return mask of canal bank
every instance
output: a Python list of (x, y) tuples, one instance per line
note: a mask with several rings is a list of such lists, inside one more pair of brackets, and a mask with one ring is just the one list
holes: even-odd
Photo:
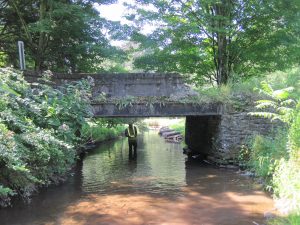
[(89, 152), (78, 164), (72, 177), (66, 182), (56, 187), (41, 190), (39, 194), (33, 197), (31, 204), (27, 205), (21, 202), (15, 204), (14, 208), (0, 210), (1, 224), (164, 224), (250, 224), (257, 223), (262, 224), (264, 220), (264, 214), (269, 213), (273, 208), (273, 201), (269, 196), (255, 186), (251, 179), (240, 175), (231, 170), (219, 169), (193, 161), (187, 160), (186, 156), (182, 154), (182, 145), (167, 143), (154, 132), (147, 132), (139, 136), (137, 160), (130, 160), (128, 156), (128, 147), (126, 138), (103, 143), (94, 150)]

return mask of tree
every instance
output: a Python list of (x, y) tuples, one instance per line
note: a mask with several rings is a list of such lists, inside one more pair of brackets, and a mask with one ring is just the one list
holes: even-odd
[(5, 52), (8, 56), (8, 61), (17, 67), (17, 59), (16, 44), (17, 40), (23, 40), (25, 44), (25, 49), (27, 54), (29, 63), (33, 62), (35, 70), (39, 71), (47, 69), (51, 69), (55, 71), (72, 72), (93, 72), (102, 68), (97, 67), (104, 58), (109, 58), (121, 53), (111, 46), (102, 31), (107, 25), (114, 26), (99, 16), (93, 5), (94, 3), (107, 4), (114, 2), (114, 0), (91, 0), (87, 1), (55, 0), (7, 0), (1, 2), (0, 7), (1, 18), (0, 21), (0, 51)]
[(146, 70), (163, 71), (174, 71), (193, 75), (196, 82), (200, 84), (209, 80), (219, 85), (227, 83), (229, 79), (238, 79), (263, 72), (286, 68), (299, 61), (300, 46), (299, 41), (299, 12), (300, 6), (299, 1), (275, 0), (268, 1), (258, 0), (145, 0), (136, 0), (137, 4), (132, 7), (136, 9), (137, 15), (127, 16), (138, 24), (142, 22), (154, 23), (158, 28), (148, 36), (137, 32), (132, 36), (133, 40), (141, 43), (141, 47), (144, 51), (144, 55), (135, 61), (135, 65)]

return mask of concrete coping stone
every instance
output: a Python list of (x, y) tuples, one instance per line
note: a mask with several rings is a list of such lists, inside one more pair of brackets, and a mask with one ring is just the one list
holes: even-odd
[[(59, 79), (74, 80), (86, 78), (90, 76), (91, 77), (95, 79), (101, 79), (106, 78), (111, 80), (112, 79), (118, 79), (116, 80), (123, 79), (130, 79), (128, 78), (135, 79), (147, 79), (147, 78), (151, 79), (156, 77), (161, 78), (166, 78), (175, 79), (177, 78), (182, 79), (185, 77), (177, 73), (93, 73), (95, 74), (89, 73), (74, 73), (70, 74), (64, 73), (53, 73), (53, 78), (55, 79)], [(24, 75), (28, 77), (42, 77), (41, 73), (40, 73), (33, 71), (26, 71), (25, 70)]]

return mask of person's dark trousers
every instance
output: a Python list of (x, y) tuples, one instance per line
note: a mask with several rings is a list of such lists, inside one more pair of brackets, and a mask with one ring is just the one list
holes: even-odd
[[(133, 140), (135, 141), (130, 140), (132, 141), (128, 141), (129, 145), (129, 157), (132, 158), (134, 157), (135, 159), (137, 155), (137, 141)], [(132, 149), (134, 152), (133, 156), (132, 154)]]

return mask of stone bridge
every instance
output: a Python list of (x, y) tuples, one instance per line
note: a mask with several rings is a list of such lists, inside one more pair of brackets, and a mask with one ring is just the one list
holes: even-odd
[[(270, 121), (260, 118), (254, 118), (249, 116), (247, 112), (240, 112), (236, 111), (217, 103), (205, 104), (200, 104), (196, 102), (197, 98), (197, 93), (190, 88), (185, 82), (184, 78), (178, 74), (141, 73), (123, 74), (62, 74), (56, 73), (53, 77), (54, 82), (58, 86), (65, 82), (72, 82), (89, 76), (94, 79), (93, 96), (92, 104), (95, 117), (182, 117), (186, 117), (186, 128), (185, 141), (192, 154), (201, 154), (215, 162), (222, 164), (235, 163), (237, 158), (240, 147), (252, 134), (266, 134), (274, 126)], [(30, 72), (25, 72), (24, 74), (27, 81), (32, 82), (37, 82), (40, 75)]]
[[(115, 74), (63, 74), (57, 73), (52, 77), (57, 86), (65, 82), (69, 82), (78, 80), (89, 77), (93, 77), (94, 81), (92, 104), (95, 117), (159, 117), (182, 116), (220, 115), (222, 112), (222, 106), (215, 104), (197, 104), (197, 102), (187, 101), (198, 95), (184, 82), (184, 78), (178, 74), (141, 73), (135, 73), (127, 74), (123, 73)], [(27, 72), (26, 79), (30, 82), (37, 82), (38, 74)]]

